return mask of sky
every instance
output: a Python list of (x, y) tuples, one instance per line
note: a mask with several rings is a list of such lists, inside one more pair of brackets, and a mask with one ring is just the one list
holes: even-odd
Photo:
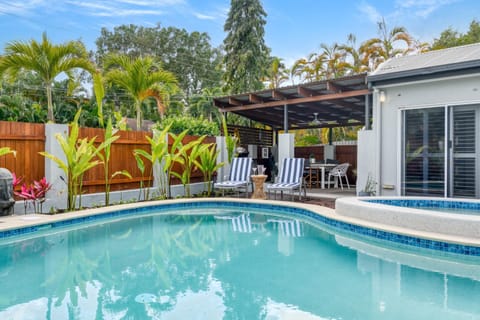
[[(480, 20), (480, 0), (339, 0), (335, 1), (321, 0), (262, 0), (261, 2), (267, 14), (267, 22), (265, 28), (265, 41), (272, 51), (272, 55), (282, 58), (287, 66), (310, 53), (320, 51), (320, 44), (346, 43), (348, 34), (352, 33), (356, 36), (358, 44), (367, 39), (377, 36), (377, 22), (384, 18), (388, 28), (399, 26), (405, 27), (410, 34), (422, 42), (429, 42), (439, 37), (441, 32), (450, 27), (461, 33), (468, 31), (469, 24), (473, 19)], [(221, 45), (226, 34), (223, 29), (231, 1), (213, 0), (24, 0), (0, 0), (0, 54), (8, 41), (28, 41), (32, 39), (40, 40), (44, 31), (53, 43), (61, 43), (71, 40), (82, 40), (90, 51), (95, 49), (95, 40), (99, 37), (101, 28), (112, 30), (116, 25), (131, 24), (154, 27), (158, 22), (163, 27), (172, 26), (185, 29), (190, 32), (197, 31), (209, 33), (214, 46)]]

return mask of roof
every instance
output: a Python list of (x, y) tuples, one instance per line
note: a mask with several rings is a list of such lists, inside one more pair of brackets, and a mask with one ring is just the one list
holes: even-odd
[(388, 60), (377, 68), (376, 70), (367, 77), (368, 82), (372, 83), (385, 81), (394, 82), (400, 82), (408, 80), (418, 80), (426, 78), (430, 78), (452, 74), (480, 72), (480, 43), (474, 44), (431, 51), (420, 54), (396, 57)]
[[(366, 80), (366, 73), (353, 76), (319, 81), (243, 94), (214, 98), (214, 104), (223, 112), (232, 112), (267, 125), (275, 129), (284, 129), (284, 106), (288, 105), (288, 129), (296, 129), (330, 127), (364, 125), (365, 119), (365, 96), (370, 94)], [(315, 117), (316, 112), (319, 122), (312, 122)]]

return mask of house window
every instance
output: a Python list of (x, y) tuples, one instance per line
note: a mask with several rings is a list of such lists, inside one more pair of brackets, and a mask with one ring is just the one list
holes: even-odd
[(405, 110), (403, 113), (403, 150), (402, 195), (408, 195), (435, 196), (443, 196), (445, 191), (445, 152), (444, 148), (445, 140), (445, 108), (432, 108)]

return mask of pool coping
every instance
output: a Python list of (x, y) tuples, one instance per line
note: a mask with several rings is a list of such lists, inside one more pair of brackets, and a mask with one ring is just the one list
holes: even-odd
[[(52, 224), (65, 226), (79, 222), (97, 221), (96, 216), (102, 215), (108, 218), (110, 213), (114, 217), (116, 212), (129, 210), (133, 213), (145, 212), (152, 207), (166, 207), (179, 205), (188, 208), (195, 208), (195, 203), (202, 204), (215, 202), (224, 203), (226, 207), (230, 204), (242, 204), (291, 208), (287, 213), (313, 218), (330, 226), (357, 233), (379, 239), (421, 247), (470, 255), (480, 255), (480, 238), (450, 235), (407, 228), (396, 225), (386, 224), (364, 219), (339, 214), (336, 210), (316, 205), (298, 202), (267, 200), (258, 200), (235, 198), (181, 198), (183, 199), (150, 201), (110, 206), (52, 215), (35, 214), (7, 216), (0, 217), (0, 233), (26, 228), (26, 233), (32, 232), (29, 227), (35, 229), (39, 226)], [(339, 203), (347, 198), (337, 200), (337, 211)], [(124, 214), (119, 214), (117, 218), (123, 218)], [(348, 198), (352, 201), (359, 198)]]

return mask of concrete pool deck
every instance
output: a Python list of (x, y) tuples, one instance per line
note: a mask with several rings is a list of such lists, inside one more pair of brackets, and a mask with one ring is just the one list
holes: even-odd
[(480, 247), (480, 238), (472, 235), (451, 234), (439, 232), (435, 230), (420, 230), (417, 228), (410, 228), (403, 225), (397, 225), (383, 221), (374, 221), (363, 217), (344, 215), (345, 206), (342, 207), (343, 203), (355, 203), (360, 198), (343, 198), (337, 201), (337, 212), (333, 209), (313, 204), (298, 202), (271, 200), (256, 200), (236, 198), (193, 198), (191, 199), (181, 199), (152, 201), (111, 206), (52, 215), (38, 214), (17, 215), (0, 217), (0, 232), (27, 227), (47, 224), (79, 218), (87, 217), (110, 212), (141, 207), (159, 206), (180, 203), (204, 202), (253, 203), (286, 207), (304, 209), (324, 217), (346, 223), (358, 226), (387, 232), (402, 235), (431, 240), (470, 246)]

